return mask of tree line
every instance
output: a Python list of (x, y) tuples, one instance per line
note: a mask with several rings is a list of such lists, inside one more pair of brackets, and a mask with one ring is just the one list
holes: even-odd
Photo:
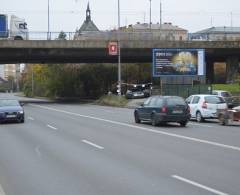
[[(70, 97), (87, 98), (96, 99), (110, 91), (113, 93), (116, 93), (118, 70), (117, 64), (37, 64), (29, 65), (28, 63), (25, 74), (23, 74), (21, 82), (21, 87), (26, 96), (36, 96), (56, 98), (63, 97)], [(122, 64), (122, 82), (131, 84), (132, 83), (142, 83), (151, 82), (151, 64)]]

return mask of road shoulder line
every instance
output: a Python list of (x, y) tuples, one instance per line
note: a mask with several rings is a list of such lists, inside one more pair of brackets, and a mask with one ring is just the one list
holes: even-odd
[(226, 193), (224, 193), (214, 189), (198, 183), (188, 179), (175, 175), (172, 175), (172, 178), (176, 179), (183, 182), (191, 185), (205, 190), (213, 193), (217, 195), (229, 195)]
[(195, 142), (202, 143), (209, 145), (220, 147), (222, 148), (234, 150), (240, 152), (240, 147), (223, 144), (211, 141), (200, 139), (192, 137), (185, 136), (177, 134), (165, 132), (166, 131), (157, 130), (149, 128), (147, 128), (135, 125), (128, 124), (126, 123), (109, 120), (96, 117), (84, 115), (67, 111), (43, 106), (30, 104), (32, 105), (31, 106), (44, 109), (51, 110), (57, 112), (63, 113), (75, 116), (79, 116), (79, 117), (91, 119), (105, 122), (117, 125), (119, 125), (132, 128), (142, 130), (140, 131), (150, 132), (158, 134), (160, 134), (168, 136), (182, 139)]

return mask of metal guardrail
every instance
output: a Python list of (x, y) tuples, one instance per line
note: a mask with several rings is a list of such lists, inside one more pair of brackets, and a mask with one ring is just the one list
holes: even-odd
[[(107, 31), (85, 32), (81, 32), (83, 33), (75, 32), (60, 32), (54, 31), (56, 32), (34, 31), (29, 31), (28, 34), (29, 40), (61, 40), (63, 39), (70, 40), (116, 40), (119, 35), (121, 40), (148, 40), (179, 41), (207, 41), (211, 42), (213, 40), (205, 39), (194, 39), (191, 37), (191, 33), (185, 34), (180, 35), (178, 31), (174, 30), (170, 30), (162, 31), (161, 32), (159, 28), (159, 31), (155, 30), (151, 32), (146, 31), (142, 32), (140, 31), (136, 32), (126, 31)], [(4, 31), (0, 31), (0, 40), (3, 39), (7, 39), (8, 37), (8, 32)], [(223, 38), (221, 39), (215, 41), (232, 41), (234, 40), (230, 39)], [(64, 38), (59, 39), (59, 35), (60, 33), (64, 33)], [(235, 41), (240, 41), (238, 40), (240, 39), (236, 40)]]
[[(161, 33), (159, 28), (159, 31), (146, 32), (132, 32), (126, 31), (128, 32), (118, 31), (107, 31), (85, 32), (55, 32), (33, 31), (29, 31), (28, 34), (29, 40), (60, 40), (64, 39), (69, 40), (89, 40), (87, 39), (94, 40), (117, 40), (117, 39), (119, 35), (121, 40), (169, 40), (174, 41), (174, 40), (178, 41), (181, 40), (185, 41), (190, 39), (189, 38), (188, 34), (179, 35), (177, 31), (175, 30), (169, 30), (162, 32)], [(4, 31), (0, 31), (0, 39), (7, 39), (8, 37), (8, 32)], [(59, 39), (59, 37), (60, 33), (65, 36)], [(18, 35), (18, 32), (13, 33)]]

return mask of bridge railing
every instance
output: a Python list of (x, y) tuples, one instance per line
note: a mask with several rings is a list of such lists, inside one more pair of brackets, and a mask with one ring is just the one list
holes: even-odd
[[(143, 31), (137, 32), (109, 31), (87, 32), (55, 32), (33, 31), (29, 31), (28, 34), (28, 39), (31, 40), (64, 40), (62, 39), (69, 40), (117, 40), (119, 35), (121, 40), (172, 40), (170, 41), (179, 40), (188, 40), (188, 38), (187, 34), (180, 36), (176, 31), (172, 30), (168, 30), (168, 32), (163, 32), (165, 33), (159, 31), (145, 32), (146, 31), (142, 32)], [(9, 37), (3, 36), (2, 37), (3, 33), (0, 32), (0, 39), (3, 38), (7, 39)]]
[[(191, 37), (191, 33), (182, 33), (175, 30), (160, 31), (133, 31), (135, 32), (127, 31), (118, 31), (114, 30), (116, 31), (108, 31), (86, 32), (55, 32), (33, 31), (29, 31), (28, 36), (30, 41), (31, 40), (64, 40), (62, 39), (69, 40), (107, 40), (105, 41), (112, 40), (117, 40), (119, 35), (121, 40), (152, 40), (175, 41), (227, 41), (240, 41), (240, 37), (234, 39), (234, 40), (230, 37), (219, 37), (215, 40), (211, 40), (207, 38), (202, 38), (197, 39), (192, 36)], [(6, 39), (8, 38), (6, 32), (1, 32), (0, 30), (0, 39)]]

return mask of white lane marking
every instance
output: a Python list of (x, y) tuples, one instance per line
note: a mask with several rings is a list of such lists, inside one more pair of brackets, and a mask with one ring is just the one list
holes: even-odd
[(34, 118), (32, 117), (28, 117), (28, 119), (34, 121)]
[(93, 143), (89, 141), (85, 140), (82, 140), (83, 143), (90, 145), (101, 150), (105, 149), (104, 148), (104, 147), (101, 146)]
[(182, 139), (206, 144), (223, 148), (228, 149), (235, 150), (239, 152), (240, 152), (240, 147), (222, 144), (220, 143), (209, 141), (191, 137), (179, 135), (178, 134), (170, 133), (164, 132), (166, 131), (156, 130), (152, 129), (134, 125), (132, 125), (120, 122), (104, 119), (90, 116), (84, 115), (79, 114), (66, 111), (52, 108), (43, 106), (30, 104), (31, 105), (34, 107), (36, 107), (40, 108), (54, 111), (80, 117), (85, 118), (92, 119), (109, 123), (113, 124), (118, 125), (124, 126), (141, 130), (141, 131), (145, 131), (164, 135), (178, 138)]
[(196, 126), (204, 127), (213, 128), (213, 126), (208, 125), (198, 124), (190, 122), (188, 124)]
[(36, 154), (37, 152), (37, 156), (41, 158), (42, 155), (40, 151), (40, 146), (37, 146), (35, 149)]
[(194, 186), (205, 190), (213, 193), (219, 195), (229, 195), (226, 193), (224, 193), (214, 189), (198, 183), (187, 179), (176, 175), (172, 175), (172, 177), (183, 182), (190, 184)]
[(46, 126), (54, 130), (58, 130), (56, 127), (49, 125)]
[(6, 195), (1, 185), (0, 183), (0, 195)]

